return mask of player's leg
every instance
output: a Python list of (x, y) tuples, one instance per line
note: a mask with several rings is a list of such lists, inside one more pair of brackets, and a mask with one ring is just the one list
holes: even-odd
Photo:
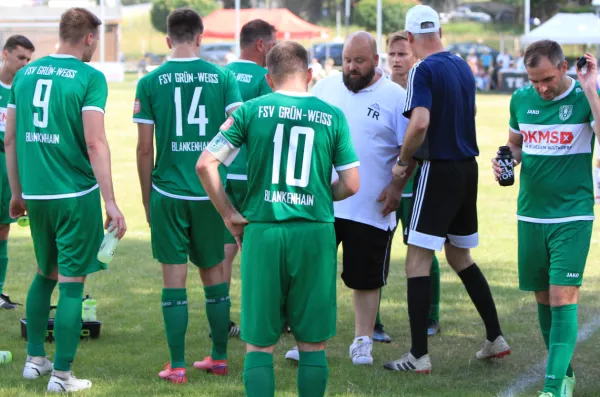
[(485, 359), (494, 357), (499, 358), (510, 354), (510, 349), (503, 337), (494, 300), (489, 286), (485, 277), (471, 256), (470, 250), (478, 246), (477, 194), (478, 180), (478, 170), (476, 161), (457, 163), (456, 169), (464, 182), (463, 189), (464, 194), (461, 205), (448, 229), (448, 239), (445, 245), (445, 251), (448, 262), (460, 278), (484, 323), (486, 331), (486, 338), (483, 349), (476, 354), (478, 359)]
[(15, 221), (9, 216), (9, 206), (11, 197), (11, 193), (6, 170), (5, 153), (0, 151), (0, 308), (11, 310), (17, 308), (17, 304), (12, 302), (8, 295), (4, 294), (3, 288), (5, 283), (8, 264), (8, 251), (7, 242), (10, 228), (10, 224)]
[(212, 344), (211, 354), (203, 360), (194, 363), (194, 367), (211, 372), (216, 375), (226, 375), (228, 371), (227, 366), (227, 350), (231, 303), (229, 293), (229, 288), (223, 272), (224, 248), (223, 239), (225, 226), (222, 219), (210, 201), (201, 201), (197, 202), (188, 202), (191, 218), (190, 241), (190, 261), (198, 267), (201, 279), (204, 287), (206, 312), (211, 332)]
[(600, 142), (596, 139), (595, 147), (596, 153), (596, 160), (593, 172), (594, 188), (596, 205), (600, 203)]
[(187, 271), (188, 248), (190, 240), (188, 231), (191, 223), (187, 210), (187, 201), (164, 196), (154, 190), (151, 193), (150, 208), (151, 230), (151, 238), (153, 257), (162, 265), (163, 281), (163, 288), (161, 296), (161, 305), (167, 342), (170, 354), (169, 364), (158, 374), (160, 378), (167, 380), (173, 383), (186, 383), (185, 339), (188, 323), (188, 304), (186, 287)]
[(440, 297), (440, 275), (439, 262), (436, 255), (434, 254), (431, 266), (430, 276), (431, 282), (431, 297), (429, 313), (428, 335), (431, 336), (438, 334), (441, 330), (439, 319)]
[(46, 337), (52, 294), (56, 286), (58, 278), (58, 271), (57, 264), (58, 252), (56, 247), (54, 210), (48, 207), (48, 201), (28, 201), (28, 211), (30, 219), (30, 228), (36, 257), (38, 265), (38, 270), (29, 289), (26, 302), (27, 350), (27, 357), (23, 372), (23, 378), (32, 380), (50, 374), (52, 370), (52, 363), (47, 359), (44, 344)]
[(247, 344), (247, 353), (245, 357), (243, 379), (247, 397), (273, 397), (275, 393), (275, 380), (273, 364), (273, 348), (279, 339), (285, 318), (283, 314), (284, 304), (282, 292), (288, 289), (290, 280), (282, 270), (286, 256), (283, 246), (282, 234), (278, 224), (249, 224), (245, 229), (241, 268), (242, 298), (241, 303), (243, 308), (241, 325), (242, 325), (241, 337)]
[(299, 397), (321, 397), (325, 394), (329, 370), (325, 350), (326, 341), (336, 334), (336, 292), (337, 260), (334, 228), (332, 224), (307, 222), (286, 226), (286, 262), (287, 274), (292, 275), (285, 308), (286, 317), (291, 326), (299, 348), (298, 387)]
[(386, 284), (389, 266), (389, 260), (392, 234), (390, 230), (383, 230), (363, 223), (341, 219), (336, 219), (336, 223), (343, 224), (347, 230), (346, 237), (343, 243), (343, 266), (342, 279), (347, 287), (353, 289), (353, 300), (355, 315), (355, 337), (349, 349), (350, 357), (355, 365), (369, 365), (373, 363), (372, 352), (372, 336), (378, 309), (380, 289)]
[(54, 323), (54, 335), (56, 348), (53, 374), (48, 384), (48, 391), (76, 391), (91, 388), (91, 381), (77, 379), (72, 375), (71, 366), (75, 358), (79, 343), (82, 325), (82, 301), (85, 279), (87, 275), (106, 268), (106, 265), (98, 261), (97, 256), (98, 248), (101, 244), (103, 237), (103, 224), (101, 202), (99, 188), (83, 196), (66, 199), (56, 200), (55, 209), (57, 215), (56, 232), (56, 244), (58, 251), (59, 297)]
[(569, 376), (571, 359), (576, 345), (578, 329), (578, 307), (579, 287), (581, 286), (590, 244), (592, 231), (592, 221), (579, 221), (560, 224), (546, 225), (552, 231), (549, 235), (548, 246), (550, 254), (550, 290), (549, 297), (552, 317), (549, 341), (549, 352), (544, 391), (558, 394), (564, 381), (571, 394), (574, 387), (574, 376)]

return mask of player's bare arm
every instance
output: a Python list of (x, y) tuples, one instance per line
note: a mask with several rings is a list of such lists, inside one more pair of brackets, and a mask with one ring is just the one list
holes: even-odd
[[(523, 135), (519, 133), (516, 133), (509, 129), (509, 138), (506, 146), (510, 146), (509, 147), (512, 153), (514, 165), (515, 167), (521, 163), (522, 157), (522, 153)], [(498, 181), (500, 176), (502, 172), (500, 167), (495, 157), (491, 159), (493, 172), (496, 181)]]
[(600, 139), (600, 98), (596, 89), (596, 85), (598, 72), (598, 60), (590, 53), (585, 53), (587, 71), (584, 75), (582, 69), (577, 69), (578, 78), (590, 105), (591, 111), (595, 121), (593, 128), (597, 138)]
[(357, 167), (341, 171), (338, 171), (339, 178), (331, 184), (332, 195), (334, 201), (340, 201), (345, 199), (355, 194), (359, 191), (360, 185), (360, 179), (359, 172)]
[(108, 228), (109, 224), (114, 221), (118, 229), (117, 236), (119, 239), (123, 237), (126, 231), (126, 224), (125, 219), (118, 207), (115, 200), (111, 171), (111, 159), (109, 146), (106, 137), (104, 125), (104, 114), (100, 112), (92, 110), (82, 112), (82, 117), (84, 132), (88, 155), (103, 198), (104, 199), (107, 216), (105, 228)]
[(9, 213), (12, 218), (17, 218), (24, 215), (26, 210), (26, 206), (25, 201), (22, 197), (22, 189), (18, 172), (18, 166), (16, 152), (16, 144), (15, 140), (16, 136), (16, 113), (15, 108), (8, 107), (4, 142), (7, 166), (7, 171), (12, 194)]
[(408, 168), (412, 163), (414, 171), (414, 161), (413, 157), (415, 153), (422, 144), (425, 138), (427, 129), (430, 122), (430, 110), (424, 107), (417, 107), (412, 110), (409, 124), (407, 129), (399, 158), (400, 164), (394, 165), (393, 174), (396, 179), (403, 177), (407, 172)]
[(149, 206), (152, 187), (152, 173), (154, 166), (154, 145), (153, 141), (154, 135), (154, 124), (144, 124), (140, 123), (138, 126), (138, 142), (136, 151), (137, 157), (137, 166), (141, 189), (142, 199), (146, 214), (147, 222), (150, 223), (149, 212)]

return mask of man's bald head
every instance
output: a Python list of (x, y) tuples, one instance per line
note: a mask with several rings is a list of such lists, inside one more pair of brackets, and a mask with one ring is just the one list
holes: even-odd
[(357, 31), (359, 32), (352, 33), (347, 39), (344, 45), (344, 52), (348, 48), (369, 48), (373, 56), (377, 56), (377, 44), (375, 38), (369, 33), (365, 31)]
[(376, 42), (372, 35), (368, 32), (360, 31), (349, 36), (345, 43), (343, 50), (343, 81), (347, 88), (355, 93), (367, 87), (375, 81), (376, 67), (379, 63), (379, 59)]

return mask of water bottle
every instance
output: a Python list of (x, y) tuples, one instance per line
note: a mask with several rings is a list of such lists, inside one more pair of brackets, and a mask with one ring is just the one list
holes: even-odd
[(98, 261), (108, 264), (112, 261), (114, 256), (114, 252), (118, 245), (119, 240), (116, 236), (118, 229), (115, 225), (111, 222), (100, 247), (97, 257)]
[(496, 160), (497, 160), (501, 169), (501, 174), (499, 178), (498, 183), (502, 186), (510, 186), (514, 184), (514, 163), (511, 150), (509, 146), (501, 146), (498, 151)]
[(82, 320), (85, 322), (93, 322), (97, 321), (96, 310), (96, 300), (87, 295), (82, 304)]
[(29, 217), (27, 216), (22, 216), (18, 218), (17, 223), (20, 227), (28, 227), (30, 224)]
[(0, 351), (0, 364), (10, 364), (12, 361), (12, 355), (10, 351)]

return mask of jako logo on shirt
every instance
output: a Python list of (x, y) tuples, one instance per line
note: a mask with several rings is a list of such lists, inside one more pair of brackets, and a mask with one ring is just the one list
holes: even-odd
[(565, 121), (569, 119), (572, 114), (573, 110), (573, 105), (564, 105), (559, 108), (559, 118), (563, 121)]
[(540, 111), (538, 110), (531, 110), (531, 109), (527, 111), (527, 114), (531, 114), (538, 115), (540, 114)]
[(377, 120), (379, 120), (378, 119), (380, 115), (380, 108), (378, 104), (376, 103), (368, 107), (368, 116)]
[(578, 273), (567, 273), (567, 278), (579, 278), (580, 276), (580, 274)]
[(521, 131), (524, 138), (524, 142), (531, 143), (559, 144), (564, 145), (572, 144), (574, 137), (573, 133), (568, 131)]

